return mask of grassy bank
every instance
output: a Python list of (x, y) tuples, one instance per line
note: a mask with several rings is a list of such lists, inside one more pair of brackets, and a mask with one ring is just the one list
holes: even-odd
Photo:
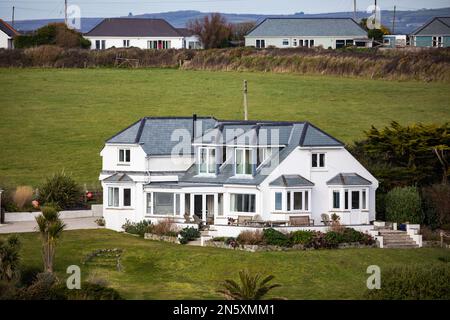
[[(272, 296), (293, 299), (362, 299), (366, 289), (367, 265), (380, 265), (382, 272), (385, 267), (416, 264), (420, 265), (443, 264), (437, 257), (448, 257), (448, 250), (427, 248), (406, 250), (396, 249), (352, 249), (253, 253), (223, 249), (184, 246), (146, 240), (128, 235), (106, 230), (66, 231), (56, 253), (56, 271), (63, 280), (66, 276), (65, 271), (68, 265), (76, 264), (81, 267), (83, 280), (92, 277), (105, 279), (127, 299), (215, 299), (221, 297), (216, 291), (221, 281), (230, 278), (237, 278), (238, 270), (246, 268), (253, 271), (276, 275), (275, 281), (283, 286), (274, 290)], [(34, 233), (20, 235), (23, 244), (22, 257), (23, 266), (41, 267), (40, 244), (39, 235)], [(81, 264), (86, 255), (97, 249), (119, 248), (124, 250), (121, 262), (124, 271), (116, 271), (115, 260), (96, 258), (85, 265)]]
[(0, 184), (38, 184), (45, 176), (62, 169), (69, 170), (80, 183), (95, 183), (102, 163), (99, 154), (104, 140), (143, 116), (213, 115), (220, 119), (242, 119), (242, 81), (246, 78), (249, 82), (249, 119), (295, 120), (308, 120), (340, 139), (348, 143), (360, 138), (371, 125), (382, 126), (394, 120), (404, 124), (420, 121), (427, 123), (450, 121), (450, 93), (446, 83), (404, 82), (354, 79), (325, 76), (306, 76), (265, 73), (188, 71), (165, 69), (0, 69), (0, 86), (5, 93), (0, 102), (0, 151)]

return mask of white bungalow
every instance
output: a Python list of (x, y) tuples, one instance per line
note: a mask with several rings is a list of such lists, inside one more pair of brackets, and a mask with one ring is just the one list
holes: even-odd
[(14, 37), (19, 35), (19, 33), (10, 25), (6, 22), (4, 20), (0, 19), (0, 48), (11, 49), (15, 48), (14, 47)]
[(145, 117), (107, 140), (102, 151), (102, 170), (99, 177), (104, 191), (104, 216), (107, 228), (120, 231), (127, 219), (133, 222), (145, 220), (155, 221), (169, 217), (180, 223), (197, 222), (215, 226), (216, 230), (222, 230), (229, 225), (323, 226), (323, 214), (336, 214), (341, 217), (341, 223), (356, 226), (368, 226), (375, 218), (375, 193), (379, 182), (345, 148), (344, 144), (308, 122), (242, 121), (223, 121), (210, 117), (193, 117), (160, 118)]

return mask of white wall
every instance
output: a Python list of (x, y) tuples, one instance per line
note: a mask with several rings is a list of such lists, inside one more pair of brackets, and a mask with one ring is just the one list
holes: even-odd
[(0, 30), (0, 48), (9, 48), (8, 41), (10, 39), (11, 39), (7, 34)]
[(143, 49), (148, 49), (147, 41), (152, 40), (156, 40), (171, 41), (170, 48), (179, 49), (183, 48), (183, 37), (102, 37), (84, 36), (91, 41), (91, 49), (96, 49), (95, 40), (105, 40), (105, 49), (113, 47), (120, 48), (124, 47), (122, 42), (125, 40), (129, 40), (129, 47), (137, 47)]
[[(100, 154), (102, 157), (102, 169), (109, 171), (121, 171), (125, 172), (130, 171), (140, 171), (144, 172), (147, 171), (147, 165), (146, 154), (140, 145), (136, 144), (107, 144), (103, 149)], [(119, 162), (119, 149), (130, 149), (130, 163), (124, 164)]]
[[(378, 181), (344, 148), (335, 148), (323, 149), (317, 148), (309, 149), (297, 148), (269, 175), (261, 185), (264, 214), (267, 217), (275, 217), (279, 214), (270, 214), (273, 210), (273, 196), (272, 189), (268, 184), (283, 174), (298, 174), (311, 181), (315, 184), (312, 190), (310, 208), (315, 224), (321, 223), (321, 213), (327, 213), (331, 210), (329, 200), (330, 195), (329, 193), (330, 187), (325, 183), (339, 173), (350, 173), (354, 172), (371, 181), (372, 185), (368, 187), (369, 191), (369, 211), (370, 220), (375, 220), (375, 191), (378, 186)], [(326, 169), (311, 169), (311, 152), (326, 152)]]
[[(294, 39), (298, 40), (297, 41), (297, 46), (299, 46), (299, 40), (314, 40), (314, 47), (321, 46), (326, 49), (330, 47), (334, 49), (336, 48), (336, 40), (344, 40), (359, 39), (362, 37), (347, 36), (349, 37), (250, 37), (246, 36), (245, 39), (245, 46), (252, 46), (256, 47), (256, 40), (265, 40), (265, 47), (273, 46), (279, 48), (290, 48), (294, 47)], [(283, 39), (289, 39), (289, 45), (283, 45)]]

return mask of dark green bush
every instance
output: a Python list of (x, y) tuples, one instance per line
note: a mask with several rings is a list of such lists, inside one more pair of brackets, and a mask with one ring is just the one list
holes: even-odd
[(82, 194), (81, 189), (74, 179), (63, 171), (63, 172), (55, 174), (47, 179), (39, 188), (39, 196), (38, 198), (41, 205), (44, 205), (48, 203), (55, 203), (62, 209), (72, 208), (78, 204), (81, 200), (81, 196)]
[(338, 232), (333, 231), (329, 231), (324, 235), (325, 245), (324, 247), (337, 247), (339, 243), (341, 243), (345, 242), (345, 239), (343, 234)]
[(291, 246), (291, 242), (288, 236), (285, 234), (272, 228), (267, 228), (269, 229), (264, 229), (263, 234), (264, 242), (269, 245), (274, 245), (283, 247), (287, 247)]
[(315, 232), (311, 231), (307, 231), (299, 230), (297, 231), (295, 231), (290, 234), (290, 237), (293, 244), (304, 244), (302, 245), (308, 244), (312, 241), (315, 235)]
[(180, 234), (180, 242), (181, 244), (185, 244), (196, 239), (200, 237), (201, 234), (199, 230), (193, 227), (187, 227), (183, 229), (182, 229), (179, 234)]
[(87, 282), (83, 282), (81, 285), (81, 289), (77, 290), (70, 290), (63, 288), (65, 292), (66, 296), (68, 300), (121, 300), (123, 299), (119, 293), (115, 289), (101, 285), (101, 284)]
[(416, 187), (396, 187), (389, 192), (386, 196), (386, 220), (393, 222), (402, 223), (408, 222), (411, 223), (422, 223), (423, 219), (422, 208), (420, 195)]
[(122, 229), (126, 232), (131, 234), (135, 234), (140, 236), (143, 237), (145, 233), (147, 233), (151, 231), (152, 225), (149, 221), (143, 220), (139, 222), (135, 223), (136, 222), (131, 222), (127, 219), (126, 222), (122, 227)]
[(367, 297), (371, 299), (404, 300), (436, 300), (434, 299), (446, 300), (450, 300), (450, 268), (444, 264), (442, 265), (431, 265), (427, 267), (409, 266), (396, 267), (382, 271), (381, 278), (381, 289), (368, 290)]

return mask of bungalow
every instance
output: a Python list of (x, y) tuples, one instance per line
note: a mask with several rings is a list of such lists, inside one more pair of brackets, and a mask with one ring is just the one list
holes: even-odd
[(4, 20), (0, 19), (0, 48), (12, 49), (14, 46), (13, 40), (15, 36), (19, 35), (19, 33), (10, 25), (6, 22)]
[(200, 38), (187, 28), (177, 28), (177, 31), (184, 37), (183, 44), (183, 48), (192, 49), (202, 49), (203, 47)]
[(137, 47), (143, 49), (172, 49), (170, 48), (180, 49), (184, 47), (185, 37), (179, 30), (175, 28), (166, 21), (162, 19), (148, 19), (126, 18), (106, 18), (83, 36), (91, 41), (91, 49), (107, 49), (113, 47), (121, 48), (124, 47)]
[(367, 33), (357, 22), (350, 18), (266, 18), (252, 29), (245, 37), (245, 45), (259, 48), (263, 48), (271, 46), (281, 48), (304, 47), (310, 47), (321, 46), (325, 48), (341, 48), (350, 45), (360, 47), (370, 46), (370, 42), (368, 38)]
[(436, 17), (431, 20), (410, 34), (410, 45), (417, 47), (450, 47), (450, 17)]
[(379, 183), (374, 176), (347, 151), (343, 143), (308, 122), (250, 121), (232, 121), (218, 120), (212, 117), (144, 117), (107, 140), (100, 154), (102, 158), (102, 170), (99, 176), (103, 189), (104, 205), (104, 216), (107, 228), (120, 231), (126, 220), (134, 222), (148, 220), (153, 222), (170, 217), (179, 223), (200, 222), (217, 227), (246, 223), (280, 225), (321, 226), (333, 214), (339, 215), (341, 224), (357, 226), (368, 226), (375, 218), (375, 193)]

